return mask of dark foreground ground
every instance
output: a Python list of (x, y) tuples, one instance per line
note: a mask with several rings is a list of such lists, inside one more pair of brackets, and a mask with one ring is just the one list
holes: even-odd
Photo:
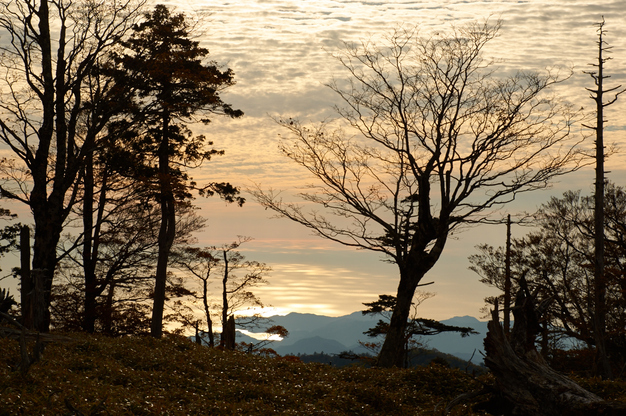
[[(167, 337), (161, 340), (143, 337), (110, 338), (80, 334), (69, 334), (72, 341), (47, 345), (41, 362), (34, 364), (25, 375), (16, 368), (20, 358), (19, 343), (13, 340), (0, 339), (0, 415), (268, 415), (272, 414), (325, 415), (440, 415), (447, 403), (462, 393), (493, 383), (489, 375), (474, 378), (464, 372), (435, 365), (408, 370), (370, 369), (359, 367), (336, 368), (322, 364), (306, 364), (283, 358), (265, 358), (238, 352), (228, 352), (199, 346), (181, 337)], [(607, 383), (596, 380), (582, 380), (586, 387), (606, 398), (626, 400), (626, 382)], [(453, 409), (452, 415), (486, 415), (486, 411), (473, 408), (476, 402), (468, 402)], [(484, 396), (476, 400), (483, 401), (489, 397)]]

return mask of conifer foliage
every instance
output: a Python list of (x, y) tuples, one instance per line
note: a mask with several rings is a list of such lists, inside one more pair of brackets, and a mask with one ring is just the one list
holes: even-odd
[[(133, 89), (133, 100), (128, 112), (135, 120), (139, 120), (143, 128), (134, 139), (133, 148), (140, 151), (134, 156), (142, 159), (138, 165), (149, 171), (153, 170), (157, 179), (155, 188), (161, 211), (161, 220), (158, 239), (159, 243), (151, 334), (156, 337), (161, 337), (168, 257), (175, 237), (176, 205), (190, 197), (190, 191), (197, 186), (183, 170), (187, 167), (197, 166), (222, 151), (206, 148), (213, 143), (206, 143), (204, 136), (195, 136), (185, 127), (184, 122), (193, 120), (199, 115), (202, 122), (208, 123), (207, 114), (225, 115), (234, 118), (244, 115), (221, 100), (220, 92), (234, 84), (234, 73), (229, 69), (223, 71), (213, 62), (204, 62), (210, 52), (191, 39), (192, 28), (183, 14), (172, 14), (166, 6), (157, 5), (153, 11), (146, 14), (143, 22), (134, 26), (132, 36), (121, 43), (123, 50), (115, 56), (117, 82), (120, 86)], [(217, 193), (230, 202), (243, 203), (243, 198), (238, 196), (239, 190), (227, 183), (211, 183), (199, 189), (201, 193), (212, 195)]]

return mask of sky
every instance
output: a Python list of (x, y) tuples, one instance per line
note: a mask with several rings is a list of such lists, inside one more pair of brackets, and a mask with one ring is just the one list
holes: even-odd
[[(583, 74), (597, 58), (596, 28), (592, 25), (606, 18), (606, 39), (613, 48), (605, 70), (611, 75), (607, 86), (626, 84), (626, 1), (446, 1), (258, 0), (222, 1), (191, 0), (163, 2), (198, 20), (204, 32), (199, 40), (210, 50), (212, 59), (232, 69), (238, 82), (223, 98), (246, 113), (241, 120), (215, 120), (204, 132), (226, 155), (208, 163), (193, 175), (199, 179), (226, 180), (245, 189), (254, 185), (281, 190), (288, 194), (296, 193), (313, 180), (278, 151), (279, 134), (287, 134), (271, 117), (294, 117), (306, 124), (337, 117), (332, 106), (340, 104), (337, 95), (326, 86), (333, 78), (344, 79), (348, 76), (332, 55), (340, 50), (344, 42), (378, 39), (400, 24), (419, 25), (421, 33), (426, 34), (476, 20), (503, 20), (500, 36), (486, 47), (485, 56), (501, 59), (498, 72), (505, 75), (521, 70), (541, 71), (556, 64), (573, 68), (574, 76), (557, 91), (563, 99), (592, 109), (594, 104), (584, 87), (593, 87), (591, 76)], [(339, 316), (363, 309), (362, 303), (375, 300), (379, 294), (395, 294), (398, 282), (397, 269), (376, 253), (348, 248), (312, 235), (310, 231), (285, 219), (276, 219), (251, 199), (241, 209), (215, 200), (196, 200), (210, 226), (198, 237), (200, 244), (213, 245), (233, 241), (241, 234), (255, 239), (241, 247), (248, 259), (265, 262), (272, 267), (267, 286), (257, 291), (262, 300), (280, 314), (293, 311)], [(504, 245), (506, 229), (502, 226), (479, 226), (453, 237), (438, 263), (423, 280), (435, 283), (423, 289), (437, 294), (420, 306), (419, 315), (438, 320), (467, 315), (478, 317), (485, 297), (496, 293), (478, 281), (479, 277), (468, 269), (468, 256), (475, 253), (476, 244)], [(594, 174), (590, 168), (562, 178), (550, 189), (523, 196), (503, 212), (533, 211), (552, 195), (560, 196), (567, 189), (578, 189), (591, 194)], [(608, 125), (605, 141), (626, 144), (626, 110), (626, 97), (607, 109)], [(626, 186), (623, 152), (608, 159), (609, 179)], [(513, 225), (513, 236), (520, 237), (529, 230)]]
[[(606, 39), (613, 48), (605, 70), (611, 75), (607, 86), (626, 84), (626, 0), (583, 1), (579, 0), (478, 1), (344, 0), (188, 0), (159, 1), (184, 13), (198, 23), (198, 41), (210, 50), (211, 59), (233, 70), (237, 84), (221, 96), (225, 101), (244, 111), (244, 117), (237, 120), (215, 118), (209, 126), (191, 126), (194, 132), (204, 134), (226, 153), (191, 173), (197, 181), (227, 181), (245, 190), (259, 184), (263, 189), (274, 188), (292, 196), (313, 180), (278, 151), (279, 136), (287, 134), (271, 117), (294, 117), (306, 124), (338, 117), (332, 106), (340, 104), (337, 95), (326, 86), (333, 78), (347, 79), (348, 75), (333, 56), (347, 42), (378, 39), (399, 25), (418, 25), (424, 35), (469, 22), (502, 19), (501, 35), (486, 47), (485, 56), (499, 59), (498, 73), (505, 75), (521, 70), (541, 71), (556, 64), (573, 68), (574, 76), (556, 91), (562, 99), (592, 109), (594, 105), (584, 87), (593, 87), (592, 79), (583, 72), (597, 59), (596, 30), (593, 24), (606, 19)], [(275, 219), (244, 191), (248, 201), (242, 208), (226, 204), (217, 198), (196, 200), (201, 215), (208, 219), (208, 228), (196, 236), (200, 245), (223, 245), (245, 235), (254, 239), (241, 247), (241, 252), (249, 259), (267, 263), (272, 269), (266, 286), (255, 290), (262, 301), (276, 313), (300, 312), (339, 316), (363, 309), (362, 303), (376, 300), (379, 294), (395, 294), (399, 278), (396, 267), (375, 253), (355, 250), (314, 236), (306, 229), (285, 219)], [(468, 258), (479, 244), (503, 245), (505, 238), (505, 225), (478, 227), (454, 236), (437, 264), (424, 278), (424, 282), (435, 282), (424, 289), (437, 294), (418, 309), (421, 316), (440, 320), (465, 315), (480, 317), (484, 297), (497, 293), (478, 282), (479, 277), (468, 269)], [(625, 154), (626, 146), (626, 95), (607, 111), (608, 126), (605, 141), (622, 144), (622, 151), (608, 160), (609, 179), (626, 186)], [(552, 195), (560, 196), (567, 189), (579, 189), (589, 195), (593, 182), (593, 170), (587, 169), (563, 178), (550, 189), (522, 196), (500, 214), (533, 211)], [(529, 230), (514, 225), (513, 236), (520, 237)]]

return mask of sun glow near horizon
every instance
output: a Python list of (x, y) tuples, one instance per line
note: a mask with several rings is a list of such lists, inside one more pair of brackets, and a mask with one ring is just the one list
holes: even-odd
[[(597, 55), (595, 23), (605, 16), (608, 33), (605, 40), (613, 47), (606, 68), (608, 86), (626, 85), (626, 0), (608, 0), (596, 5), (582, 0), (433, 1), (283, 0), (245, 0), (234, 2), (207, 0), (150, 1), (151, 5), (161, 3), (171, 6), (197, 20), (202, 45), (210, 50), (210, 58), (234, 71), (236, 84), (222, 94), (224, 101), (244, 111), (244, 118), (234, 120), (213, 116), (210, 125), (192, 125), (194, 133), (203, 134), (226, 152), (190, 173), (198, 183), (227, 181), (244, 189), (255, 185), (282, 190), (291, 198), (311, 181), (304, 170), (293, 165), (278, 149), (279, 135), (286, 134), (270, 116), (295, 117), (307, 125), (336, 117), (333, 106), (340, 104), (337, 96), (324, 84), (349, 77), (332, 54), (339, 52), (344, 42), (377, 41), (394, 27), (405, 24), (418, 25), (424, 35), (476, 20), (502, 20), (501, 34), (488, 45), (484, 55), (500, 60), (497, 65), (498, 73), (512, 74), (519, 70), (542, 71), (557, 64), (573, 68), (573, 76), (558, 87), (558, 93), (573, 104), (590, 109), (594, 106), (585, 87), (593, 87), (593, 80), (586, 74)], [(395, 294), (398, 282), (397, 269), (377, 253), (355, 250), (315, 237), (306, 229), (283, 219), (274, 219), (245, 193), (248, 201), (241, 209), (215, 198), (194, 200), (209, 225), (198, 237), (198, 245), (220, 245), (235, 241), (240, 234), (256, 239), (240, 248), (247, 259), (265, 262), (274, 269), (268, 277), (269, 285), (257, 289), (261, 300), (271, 306), (260, 313), (286, 314), (293, 311), (338, 316), (361, 310), (363, 302), (374, 301), (379, 294)], [(419, 307), (424, 317), (442, 320), (458, 315), (478, 316), (484, 298), (495, 292), (478, 282), (478, 276), (469, 270), (467, 258), (479, 243), (503, 245), (505, 229), (491, 226), (466, 232), (449, 242), (439, 263), (424, 278), (435, 283), (428, 289), (438, 294)], [(566, 189), (580, 189), (590, 194), (594, 178), (590, 168), (564, 178), (551, 189), (521, 196), (506, 212), (532, 211), (552, 195), (559, 196)], [(621, 97), (615, 105), (607, 109), (606, 143), (626, 144), (626, 97)], [(608, 178), (626, 186), (626, 152), (609, 157), (607, 164)], [(513, 232), (519, 236), (527, 231), (516, 227)], [(583, 129), (575, 125), (575, 133), (580, 134)]]
[[(349, 76), (331, 54), (339, 52), (344, 42), (377, 41), (392, 28), (405, 24), (417, 24), (424, 35), (476, 20), (502, 20), (500, 35), (486, 46), (485, 57), (497, 59), (497, 73), (512, 74), (519, 70), (543, 71), (556, 65), (567, 71), (573, 69), (572, 77), (557, 87), (558, 94), (575, 105), (593, 109), (585, 87), (593, 87), (593, 80), (586, 74), (597, 55), (595, 24), (605, 15), (612, 60), (606, 66), (610, 85), (626, 84), (626, 0), (609, 1), (597, 6), (580, 0), (555, 2), (546, 0), (481, 2), (441, 1), (409, 1), (365, 2), (353, 0), (302, 1), (298, 0), (245, 1), (228, 3), (200, 0), (171, 2), (183, 10), (193, 10), (198, 19), (208, 21), (206, 43), (214, 59), (233, 69), (238, 83), (223, 96), (245, 112), (243, 120), (217, 120), (207, 127), (206, 134), (226, 150), (226, 155), (207, 164), (197, 176), (227, 180), (244, 187), (256, 184), (284, 191), (289, 199), (311, 180), (304, 170), (291, 163), (278, 149), (279, 135), (285, 134), (270, 116), (299, 118), (304, 124), (336, 117), (333, 106), (340, 104), (337, 96), (324, 84)], [(258, 239), (245, 254), (251, 259), (265, 261), (274, 269), (268, 279), (269, 284), (259, 291), (262, 300), (277, 307), (295, 311), (341, 315), (360, 310), (362, 303), (374, 300), (378, 294), (396, 294), (398, 270), (380, 255), (350, 249), (314, 236), (306, 229), (285, 219), (270, 219), (271, 215), (250, 200), (241, 210), (220, 205), (218, 216), (213, 215), (214, 202), (203, 201), (210, 226), (203, 235), (212, 241), (233, 239), (238, 233)], [(439, 262), (424, 280), (436, 282), (429, 288), (438, 294), (420, 307), (422, 315), (442, 320), (457, 315), (479, 316), (484, 298), (496, 292), (478, 282), (478, 276), (468, 270), (468, 257), (479, 243), (503, 245), (505, 230), (489, 226), (460, 234), (449, 242)], [(580, 189), (590, 194), (593, 182), (593, 170), (589, 168), (559, 180), (552, 189), (522, 196), (502, 212), (533, 211), (552, 195), (560, 196), (567, 189)], [(625, 143), (626, 119), (624, 98), (608, 110), (607, 142)], [(617, 153), (606, 162), (610, 180), (626, 177), (626, 155)], [(518, 236), (528, 231), (514, 227), (513, 232)], [(576, 125), (574, 134), (581, 134), (584, 129)]]

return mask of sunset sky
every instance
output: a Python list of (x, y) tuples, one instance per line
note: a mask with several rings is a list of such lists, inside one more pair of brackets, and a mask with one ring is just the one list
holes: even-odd
[[(593, 86), (592, 79), (583, 72), (597, 59), (596, 30), (593, 24), (605, 18), (612, 59), (606, 66), (609, 87), (626, 83), (626, 0), (594, 2), (576, 0), (560, 1), (449, 1), (255, 0), (221, 1), (190, 0), (164, 2), (198, 20), (203, 31), (201, 43), (210, 49), (212, 59), (234, 70), (237, 83), (223, 98), (246, 113), (241, 120), (215, 120), (204, 132), (226, 155), (208, 163), (194, 174), (197, 179), (226, 180), (243, 188), (259, 184), (263, 187), (283, 190), (288, 196), (302, 189), (311, 180), (277, 150), (279, 134), (287, 134), (270, 117), (294, 117), (305, 123), (337, 117), (332, 105), (340, 104), (337, 96), (324, 84), (349, 76), (332, 55), (340, 50), (343, 42), (376, 39), (400, 25), (418, 25), (424, 35), (475, 20), (501, 19), (503, 23), (499, 37), (488, 45), (484, 56), (502, 59), (498, 73), (506, 75), (521, 70), (541, 70), (558, 64), (573, 68), (575, 74), (558, 92), (565, 99), (593, 110), (594, 104), (584, 88)], [(362, 302), (375, 300), (378, 294), (395, 294), (398, 281), (396, 268), (374, 253), (347, 248), (312, 235), (308, 230), (285, 219), (271, 219), (272, 213), (263, 209), (252, 199), (241, 209), (216, 200), (197, 200), (210, 227), (199, 236), (200, 244), (213, 245), (234, 241), (239, 234), (255, 238), (241, 250), (248, 258), (268, 263), (273, 268), (268, 286), (258, 291), (261, 298), (282, 313), (293, 311), (318, 313), (336, 316), (362, 310)], [(479, 316), (484, 297), (495, 293), (477, 281), (479, 277), (469, 270), (467, 257), (475, 252), (474, 246), (481, 243), (504, 244), (505, 226), (482, 226), (457, 235), (450, 242), (436, 267), (425, 277), (424, 282), (436, 282), (424, 289), (438, 294), (420, 307), (420, 316), (443, 320), (458, 315)], [(593, 169), (588, 169), (563, 178), (549, 190), (524, 195), (501, 214), (533, 210), (552, 195), (560, 195), (567, 189), (582, 189), (583, 193), (592, 193)], [(607, 142), (626, 143), (626, 96), (608, 109)], [(622, 152), (608, 160), (609, 179), (626, 186), (625, 156)], [(520, 237), (528, 231), (514, 225), (512, 235)]]
[[(503, 20), (500, 36), (488, 44), (484, 56), (501, 59), (497, 73), (505, 76), (520, 70), (541, 71), (556, 64), (574, 68), (574, 76), (557, 91), (564, 99), (592, 110), (594, 105), (584, 87), (593, 87), (593, 79), (584, 73), (597, 59), (597, 35), (594, 23), (606, 18), (606, 39), (613, 48), (605, 70), (611, 77), (607, 82), (608, 86), (626, 85), (626, 0), (583, 1), (579, 0), (476, 1), (346, 0), (181, 0), (153, 2), (172, 6), (197, 21), (202, 45), (209, 48), (212, 59), (234, 71), (237, 84), (222, 96), (225, 101), (244, 111), (245, 116), (237, 121), (215, 118), (209, 126), (191, 126), (195, 133), (202, 133), (227, 153), (191, 173), (197, 181), (227, 181), (244, 189), (258, 185), (283, 191), (289, 196), (301, 190), (312, 180), (278, 151), (279, 134), (287, 135), (271, 117), (295, 117), (305, 124), (337, 117), (333, 106), (341, 103), (335, 93), (325, 86), (333, 78), (344, 79), (349, 76), (332, 55), (340, 51), (343, 42), (377, 39), (399, 25), (418, 25), (424, 35), (476, 20)], [(198, 238), (200, 245), (219, 245), (235, 241), (239, 235), (255, 238), (241, 249), (248, 259), (267, 263), (273, 270), (268, 279), (270, 285), (257, 290), (261, 299), (279, 313), (294, 311), (338, 316), (361, 310), (362, 303), (375, 300), (379, 294), (395, 294), (398, 281), (396, 266), (383, 262), (380, 255), (366, 251), (358, 251), (322, 239), (286, 219), (276, 219), (246, 194), (248, 201), (242, 208), (226, 204), (217, 198), (195, 200), (209, 226)], [(436, 282), (425, 289), (438, 295), (423, 304), (419, 311), (422, 317), (441, 319), (462, 315), (479, 316), (484, 297), (496, 293), (478, 282), (478, 276), (469, 270), (468, 256), (475, 253), (474, 246), (483, 243), (504, 244), (505, 230), (503, 226), (481, 226), (454, 236), (437, 265), (425, 278), (423, 282)], [(616, 104), (608, 108), (606, 142), (618, 142), (622, 151), (607, 161), (608, 179), (626, 186), (626, 98), (625, 94)], [(587, 169), (563, 178), (549, 190), (524, 195), (500, 214), (532, 211), (552, 195), (560, 195), (567, 189), (581, 189), (585, 195), (592, 193), (593, 169)], [(512, 235), (520, 237), (528, 231), (514, 225)]]

